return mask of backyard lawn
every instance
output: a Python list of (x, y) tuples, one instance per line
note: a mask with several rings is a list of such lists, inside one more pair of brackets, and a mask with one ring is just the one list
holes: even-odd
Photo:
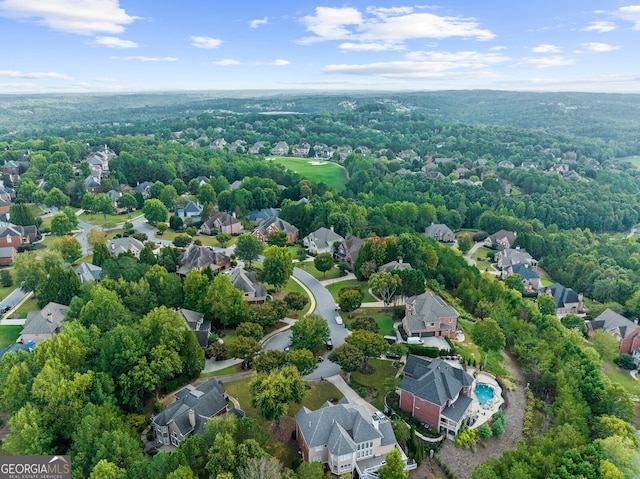
[(22, 319), (27, 317), (27, 313), (31, 311), (36, 311), (40, 310), (37, 304), (37, 300), (32, 297), (23, 303), (11, 316)]
[(327, 290), (331, 293), (333, 297), (336, 302), (338, 301), (338, 294), (341, 288), (348, 286), (356, 286), (360, 288), (364, 293), (364, 298), (363, 302), (373, 302), (377, 301), (368, 291), (368, 286), (366, 282), (362, 282), (355, 280), (345, 280), (327, 285)]
[[(476, 363), (481, 366), (484, 361), (484, 354), (473, 342), (471, 338), (474, 324), (472, 322), (459, 319), (458, 322), (458, 327), (463, 330), (465, 337), (465, 341), (461, 343), (456, 341), (455, 345), (458, 353), (468, 361), (471, 359), (475, 359)], [(493, 351), (489, 353), (487, 360), (487, 370), (499, 377), (507, 377), (508, 373), (504, 366), (502, 356), (499, 351)]]
[(640, 381), (633, 379), (627, 370), (620, 368), (611, 361), (602, 363), (603, 370), (606, 376), (614, 383), (622, 386), (629, 392), (632, 397), (636, 396), (640, 396)]
[(321, 281), (327, 279), (334, 279), (339, 277), (340, 272), (337, 268), (333, 267), (325, 273), (323, 273), (316, 269), (313, 261), (307, 261), (303, 262), (299, 262), (294, 265), (310, 274), (315, 278)]
[(288, 170), (296, 172), (302, 177), (310, 180), (316, 183), (323, 182), (329, 186), (339, 192), (344, 190), (347, 181), (346, 170), (338, 164), (331, 162), (300, 158), (282, 157), (273, 157), (268, 159), (285, 166)]
[(392, 318), (392, 312), (387, 308), (360, 308), (353, 313), (353, 318), (349, 319), (345, 313), (341, 314), (348, 327), (356, 318), (366, 316), (373, 317), (380, 329), (379, 332), (382, 335), (389, 335), (394, 333), (394, 322)]
[(0, 349), (11, 345), (15, 343), (19, 336), (22, 329), (22, 325), (4, 325), (0, 327)]
[(366, 375), (359, 372), (353, 372), (351, 375), (351, 380), (366, 387), (370, 387), (374, 389), (372, 404), (382, 412), (384, 409), (384, 395), (381, 389), (383, 383), (386, 378), (393, 377), (397, 374), (397, 369), (392, 366), (393, 362), (391, 361), (380, 359), (370, 359), (368, 363), (375, 368), (375, 373)]

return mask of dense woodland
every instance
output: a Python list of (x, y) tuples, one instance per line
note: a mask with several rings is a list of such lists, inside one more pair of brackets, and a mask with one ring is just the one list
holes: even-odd
[[(618, 157), (638, 154), (637, 112), (640, 97), (630, 95), (528, 94), (489, 92), (444, 92), (431, 94), (231, 98), (179, 97), (148, 95), (125, 97), (18, 97), (2, 98), (0, 162), (20, 159), (28, 152), (31, 165), (16, 184), (18, 202), (56, 204), (59, 191), (72, 205), (85, 207), (93, 196), (84, 189), (86, 145), (109, 145), (119, 156), (108, 164), (112, 175), (103, 181), (103, 191), (155, 181), (152, 196), (171, 208), (179, 201), (167, 188), (191, 194), (239, 216), (259, 208), (282, 207), (280, 216), (300, 228), (301, 237), (322, 226), (333, 226), (338, 233), (377, 238), (364, 246), (354, 270), (366, 278), (364, 263), (379, 265), (401, 259), (423, 273), (429, 286), (450, 294), (465, 318), (495, 318), (505, 335), (507, 347), (520, 364), (533, 394), (527, 410), (525, 443), (473, 471), (473, 478), (633, 478), (637, 472), (634, 405), (627, 391), (603, 375), (598, 354), (575, 332), (514, 290), (468, 264), (460, 254), (423, 236), (424, 228), (435, 222), (492, 233), (502, 229), (517, 231), (517, 245), (526, 248), (557, 281), (634, 318), (640, 315), (640, 243), (623, 233), (640, 222), (638, 169)], [(1, 445), (6, 452), (23, 454), (70, 453), (79, 466), (76, 477), (88, 477), (98, 466), (114, 470), (114, 477), (231, 477), (250, 462), (270, 454), (268, 441), (251, 420), (212, 422), (205, 435), (188, 438), (175, 453), (143, 457), (134, 430), (144, 421), (144, 404), (156, 394), (200, 373), (204, 358), (192, 335), (182, 334), (172, 307), (182, 304), (202, 312), (221, 326), (262, 318), (266, 326), (282, 317), (282, 311), (223, 310), (206, 298), (222, 292), (234, 296), (212, 276), (195, 274), (181, 282), (175, 274), (175, 253), (168, 247), (159, 258), (104, 260), (107, 279), (97, 286), (82, 286), (66, 280), (54, 260), (43, 265), (32, 288), (40, 295), (72, 305), (65, 331), (36, 349), (33, 354), (7, 355), (0, 364), (0, 407), (11, 414), (9, 435)], [(325, 144), (337, 150), (331, 158), (349, 171), (344, 192), (308, 181), (259, 155), (208, 148), (211, 141), (222, 137), (229, 143), (243, 139), (249, 147), (256, 141)], [(45, 279), (53, 274), (70, 289), (50, 290)], [(203, 189), (191, 180), (200, 174), (211, 177), (211, 188)], [(572, 176), (548, 172), (556, 165), (566, 165)], [(521, 162), (536, 162), (536, 168), (520, 169)], [(350, 145), (352, 151), (340, 156), (337, 148)], [(516, 168), (499, 167), (500, 161), (511, 161)], [(12, 127), (6, 121), (21, 107)], [(236, 179), (243, 182), (237, 190), (228, 188)], [(422, 169), (443, 174), (431, 179)], [(312, 477), (304, 468), (297, 477)], [(38, 121), (25, 118), (28, 110)]]

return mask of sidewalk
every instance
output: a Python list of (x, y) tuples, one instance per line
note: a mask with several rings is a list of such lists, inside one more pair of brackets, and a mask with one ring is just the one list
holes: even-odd
[(359, 405), (363, 406), (372, 414), (379, 412), (375, 407), (364, 399), (350, 387), (348, 385), (344, 380), (341, 375), (334, 375), (325, 379), (333, 384), (346, 397), (352, 402)]
[(352, 273), (348, 273), (347, 275), (333, 279), (321, 280), (320, 283), (324, 286), (335, 283), (350, 280), (355, 280), (356, 276)]

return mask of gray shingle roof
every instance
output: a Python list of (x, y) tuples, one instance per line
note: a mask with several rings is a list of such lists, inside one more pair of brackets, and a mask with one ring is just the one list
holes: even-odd
[(144, 247), (143, 243), (135, 238), (131, 237), (122, 237), (120, 238), (115, 238), (107, 242), (107, 247), (110, 253), (113, 257), (117, 257), (119, 254), (131, 251), (136, 257)]
[(472, 398), (464, 395), (460, 395), (456, 401), (450, 406), (445, 407), (441, 414), (443, 416), (457, 423), (464, 415), (472, 402)]
[(284, 220), (277, 217), (273, 217), (263, 221), (257, 225), (256, 230), (260, 232), (263, 236), (268, 236), (269, 230), (272, 226), (277, 230), (286, 232), (288, 234), (295, 234), (298, 230), (297, 228)]
[(540, 275), (534, 271), (525, 264), (517, 264), (513, 266), (513, 273), (520, 275), (522, 279), (540, 279)]
[(419, 295), (408, 298), (406, 302), (407, 310), (405, 319), (411, 331), (419, 331), (425, 329), (425, 323), (439, 322), (443, 319), (450, 318), (458, 318), (459, 314), (453, 307), (449, 305), (439, 296), (428, 291)]
[(101, 267), (88, 263), (81, 263), (75, 270), (76, 274), (78, 275), (81, 282), (82, 283), (93, 281), (98, 281), (101, 279), (102, 269)]
[(305, 238), (309, 241), (313, 241), (317, 248), (324, 248), (328, 246), (332, 246), (336, 241), (344, 242), (344, 238), (330, 229), (325, 227), (322, 227), (317, 230), (311, 233)]
[(254, 272), (249, 272), (241, 268), (237, 268), (230, 272), (229, 275), (232, 283), (235, 288), (246, 293), (253, 294), (257, 297), (266, 297), (267, 293), (266, 285), (257, 282)]
[(378, 272), (390, 272), (400, 270), (409, 270), (413, 269), (411, 264), (397, 261), (392, 261), (383, 265), (378, 268)]
[(607, 309), (592, 321), (591, 320), (591, 325), (594, 330), (601, 329), (614, 333), (618, 332), (621, 338), (625, 339), (628, 333), (635, 331), (638, 327), (635, 323), (623, 316), (608, 308)]
[(573, 289), (565, 287), (559, 283), (554, 283), (554, 284), (545, 288), (541, 289), (541, 293), (550, 293), (554, 300), (557, 308), (563, 308), (568, 304), (575, 303), (579, 303), (579, 295)]
[(229, 258), (225, 255), (216, 251), (209, 247), (192, 244), (190, 244), (187, 248), (178, 258), (180, 264), (192, 269), (201, 269), (208, 265), (223, 262), (228, 262)]
[(405, 373), (400, 385), (400, 389), (407, 391), (424, 400), (441, 407), (458, 396), (462, 388), (471, 386), (473, 382), (473, 377), (461, 369), (453, 366), (441, 359), (437, 358), (430, 361), (413, 355), (409, 355), (404, 369)]
[(69, 307), (55, 302), (49, 302), (41, 311), (31, 311), (27, 313), (27, 318), (23, 327), (22, 335), (29, 334), (53, 334), (57, 332), (61, 329), (63, 321)]

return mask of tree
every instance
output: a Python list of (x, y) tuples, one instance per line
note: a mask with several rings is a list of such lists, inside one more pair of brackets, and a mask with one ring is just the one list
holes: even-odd
[(187, 246), (192, 242), (192, 238), (188, 235), (183, 234), (179, 234), (177, 235), (176, 235), (173, 241), (173, 245), (179, 248), (183, 248)]
[(136, 198), (132, 195), (127, 193), (118, 198), (116, 204), (117, 202), (118, 207), (126, 209), (128, 214), (135, 208), (137, 207), (137, 202)]
[(60, 240), (56, 247), (56, 249), (60, 251), (65, 262), (72, 264), (76, 261), (82, 257), (82, 249), (80, 244), (76, 238), (69, 236), (63, 236)]
[(87, 242), (92, 248), (98, 243), (103, 242), (101, 243), (106, 243), (106, 233), (96, 228), (91, 228), (87, 234)]
[(220, 244), (222, 248), (225, 248), (227, 243), (232, 239), (231, 235), (227, 233), (219, 233), (216, 235), (216, 239)]
[(294, 292), (287, 293), (287, 295), (284, 300), (289, 308), (295, 311), (302, 311), (306, 306), (309, 302), (308, 297), (304, 294), (300, 292)]
[(0, 283), (2, 287), (7, 288), (13, 286), (13, 278), (9, 270), (4, 269), (0, 271)]
[(13, 265), (17, 284), (25, 291), (31, 291), (35, 292), (42, 281), (46, 279), (46, 274), (44, 266), (42, 262), (38, 260), (34, 252), (23, 252), (14, 260)]
[(169, 223), (169, 227), (175, 231), (179, 231), (183, 229), (184, 223), (181, 217), (176, 214), (175, 214), (170, 217)]
[(350, 381), (350, 377), (351, 373), (362, 368), (365, 359), (362, 351), (354, 345), (347, 342), (335, 349), (329, 354), (328, 359), (333, 362), (339, 365), (346, 374), (347, 372), (347, 381)]
[(72, 299), (78, 294), (80, 287), (80, 282), (77, 276), (73, 270), (69, 270), (65, 271), (59, 264), (51, 268), (48, 278), (38, 285), (38, 306), (41, 308), (50, 302), (55, 302), (60, 304), (69, 305)]
[(598, 329), (589, 337), (589, 341), (597, 352), (602, 360), (606, 362), (612, 361), (619, 353), (619, 344), (616, 338), (609, 332), (603, 329)]
[(461, 233), (458, 238), (458, 248), (461, 252), (465, 253), (469, 251), (473, 245), (473, 242), (470, 234), (468, 233)]
[(362, 366), (362, 371), (365, 372), (368, 370), (368, 359), (378, 357), (386, 351), (389, 345), (383, 337), (370, 331), (362, 330), (356, 330), (345, 339), (346, 342), (353, 345), (362, 351), (365, 358), (364, 362)]
[(317, 368), (317, 359), (311, 351), (307, 349), (292, 349), (286, 357), (287, 363), (296, 367), (300, 374), (304, 376), (310, 373)]
[(285, 247), (287, 243), (287, 232), (278, 230), (274, 230), (269, 233), (267, 240), (267, 244), (271, 246)]
[(63, 193), (60, 189), (53, 187), (47, 194), (44, 199), (45, 205), (49, 207), (55, 207), (61, 209), (66, 206), (70, 205), (70, 200), (68, 196)]
[(126, 472), (124, 469), (120, 468), (116, 465), (102, 458), (96, 465), (90, 474), (89, 479), (120, 479), (124, 477)]
[(252, 338), (258, 341), (263, 338), (264, 332), (263, 327), (259, 324), (252, 322), (242, 322), (236, 327), (236, 332), (237, 336), (241, 336), (248, 337)]
[(35, 218), (32, 213), (27, 204), (21, 203), (16, 204), (12, 204), (9, 210), (11, 221), (14, 224), (23, 226), (32, 225), (36, 224)]
[(154, 254), (155, 245), (150, 242), (145, 243), (143, 248), (140, 252), (139, 258), (139, 262), (152, 266), (157, 263), (157, 259), (155, 253)]
[(253, 358), (261, 349), (260, 343), (254, 338), (242, 336), (238, 336), (235, 341), (227, 344), (227, 351), (230, 356), (242, 360), (245, 366), (248, 366)]
[(63, 213), (56, 213), (53, 217), (51, 221), (51, 231), (54, 235), (59, 236), (63, 236), (69, 234), (73, 229), (73, 225), (67, 216)]
[(248, 459), (245, 465), (237, 469), (237, 477), (240, 479), (281, 479), (283, 466), (277, 458), (261, 456), (262, 457), (253, 457)]
[(209, 283), (209, 279), (205, 274), (198, 270), (191, 270), (186, 276), (183, 283), (183, 287), (184, 307), (198, 311), (205, 311), (203, 300), (205, 296), (202, 292), (207, 290)]
[(351, 326), (352, 330), (366, 330), (378, 334), (380, 329), (378, 324), (373, 317), (367, 316), (362, 316), (357, 318), (352, 322)]
[[(216, 202), (216, 194), (214, 189), (211, 185), (207, 183), (203, 183), (203, 184), (199, 186), (197, 196), (199, 202), (203, 205), (208, 203), (215, 204)], [(229, 211), (227, 210), (221, 209), (225, 211)]]
[(340, 291), (339, 296), (339, 301), (338, 303), (341, 310), (347, 312), (351, 318), (351, 313), (356, 310), (360, 307), (364, 298), (364, 295), (360, 289), (353, 288), (349, 288)]
[(93, 211), (103, 214), (104, 222), (107, 218), (107, 214), (112, 214), (110, 213), (116, 212), (110, 197), (104, 193), (100, 193), (95, 195), (93, 202)]
[[(505, 285), (509, 288), (518, 291), (522, 294), (526, 293), (525, 292), (524, 284), (523, 284), (521, 276), (518, 274), (510, 274), (505, 280)], [(554, 304), (554, 312), (555, 310), (555, 302)], [(540, 309), (540, 303), (539, 306)], [(552, 314), (554, 313), (549, 313)]]
[(249, 262), (249, 268), (251, 268), (252, 262), (258, 259), (264, 248), (264, 244), (260, 240), (250, 233), (246, 233), (239, 236), (236, 243), (235, 254), (238, 259)]
[(265, 258), (263, 262), (263, 277), (264, 281), (273, 285), (277, 290), (285, 285), (293, 272), (293, 264), (290, 252), (286, 247), (271, 246), (265, 249), (264, 254)]
[(94, 265), (102, 267), (107, 260), (112, 259), (111, 255), (104, 241), (101, 241), (96, 243), (93, 247), (93, 257), (92, 262)]
[(640, 471), (640, 458), (638, 457), (637, 450), (632, 441), (625, 437), (617, 436), (612, 436), (604, 439), (600, 439), (596, 441), (599, 446), (604, 458), (617, 467), (623, 475), (625, 479), (632, 479), (637, 478)]
[(297, 403), (301, 403), (306, 394), (305, 382), (298, 371), (294, 366), (286, 366), (278, 370), (274, 370), (268, 374), (260, 373), (251, 382), (250, 386), (251, 402), (252, 406), (258, 408), (262, 416), (267, 420), (275, 420), (276, 424), (276, 429), (279, 429), (279, 421), (282, 416), (286, 414), (289, 403), (293, 402)]
[(158, 199), (150, 199), (145, 201), (142, 211), (143, 214), (149, 223), (153, 225), (157, 225), (158, 223), (166, 221), (168, 213), (168, 211), (164, 204)]
[[(331, 479), (332, 475), (328, 472), (325, 472), (323, 463), (318, 461), (308, 462), (303, 461), (299, 466), (296, 472), (295, 479)], [(347, 479), (346, 475), (342, 476)]]
[(162, 190), (159, 195), (158, 199), (163, 203), (168, 210), (170, 210), (175, 207), (176, 203), (178, 199), (178, 194), (175, 188), (171, 185), (166, 185)]
[(331, 253), (321, 253), (314, 258), (314, 265), (318, 271), (323, 272), (323, 278), (326, 277), (326, 272), (330, 270), (333, 266), (334, 262)]
[(405, 470), (405, 465), (399, 451), (394, 448), (385, 456), (385, 464), (379, 469), (378, 473), (379, 479), (408, 479), (408, 471)]
[(246, 303), (243, 297), (243, 293), (234, 287), (228, 275), (219, 274), (215, 277), (207, 289), (203, 304), (206, 308), (207, 316), (219, 324), (226, 326), (239, 324), (244, 319), (246, 312)]
[(379, 273), (374, 273), (369, 277), (368, 285), (376, 295), (382, 299), (385, 304), (390, 304), (393, 297), (401, 282), (399, 277), (391, 273), (385, 272), (381, 272)]
[(291, 328), (291, 341), (293, 348), (307, 349), (311, 351), (317, 351), (325, 347), (325, 343), (330, 337), (330, 329), (325, 319), (320, 316), (315, 314), (311, 314), (297, 321)]
[(262, 351), (254, 357), (253, 368), (259, 373), (268, 373), (275, 369), (279, 369), (287, 364), (287, 354), (283, 351), (272, 349), (274, 350)]
[(545, 294), (541, 294), (537, 299), (538, 308), (541, 313), (545, 315), (554, 315), (556, 310), (556, 306), (555, 301), (551, 295)]
[(505, 347), (506, 341), (505, 336), (497, 322), (491, 318), (485, 318), (484, 320), (478, 321), (474, 324), (474, 328), (472, 332), (472, 340), (485, 352), (484, 363), (484, 368), (486, 369), (487, 356), (490, 351), (498, 351)]

